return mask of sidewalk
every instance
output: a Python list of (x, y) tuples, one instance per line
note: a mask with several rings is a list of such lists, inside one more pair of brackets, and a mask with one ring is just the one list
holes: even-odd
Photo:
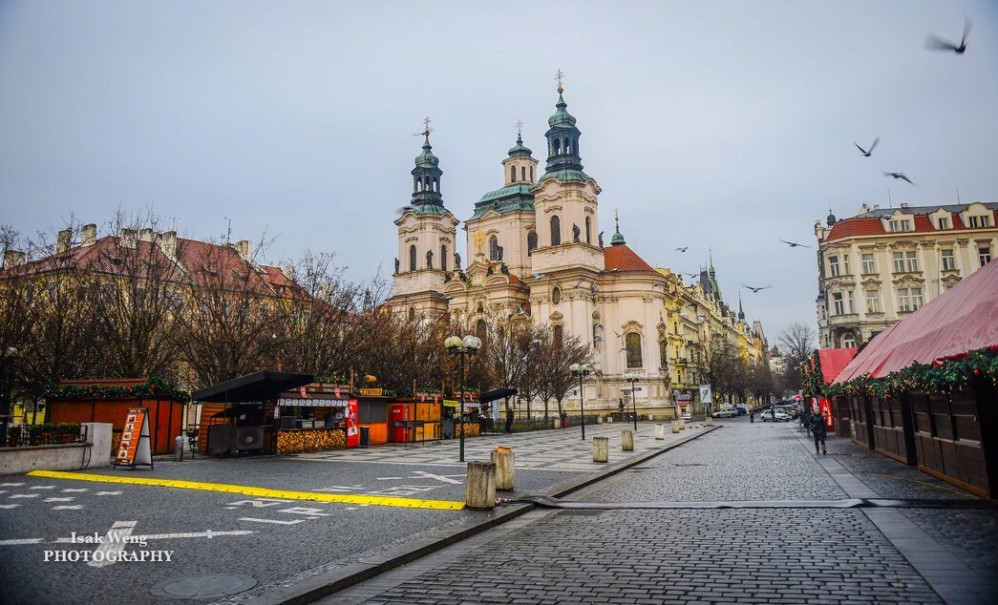
[[(794, 425), (773, 425), (734, 419), (717, 422), (717, 428), (658, 455), (652, 450), (607, 468), (605, 482), (579, 481), (563, 498), (576, 508), (506, 507), (482, 522), (490, 528), (459, 541), (445, 534), (418, 546), (419, 554), (430, 554), (324, 598), (320, 603), (689, 603), (693, 602), (870, 603), (998, 603), (998, 512), (994, 506), (906, 466), (840, 438), (829, 438), (827, 456), (814, 456), (813, 447)], [(309, 602), (303, 589), (338, 581), (347, 586), (342, 568), (332, 577), (314, 578), (310, 585), (269, 592), (260, 603)], [(368, 553), (364, 559), (370, 563), (404, 555), (397, 547), (395, 552)], [(530, 452), (519, 451), (516, 464), (530, 461)]]

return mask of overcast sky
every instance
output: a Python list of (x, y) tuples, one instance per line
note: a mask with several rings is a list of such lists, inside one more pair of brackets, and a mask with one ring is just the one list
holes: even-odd
[[(220, 240), (231, 226), (232, 240), (275, 238), (265, 255), (273, 265), (312, 252), (332, 252), (353, 282), (392, 272), (397, 247), (395, 211), (411, 199), (413, 158), (420, 152), (422, 119), (431, 117), (433, 151), (441, 159), (443, 201), (458, 219), (467, 219), (481, 194), (503, 186), (502, 160), (515, 141), (517, 119), (524, 122), (523, 140), (544, 166), (547, 122), (557, 100), (555, 72), (564, 71), (565, 99), (581, 130), (580, 150), (586, 172), (600, 184), (599, 229), (612, 235), (615, 209), (628, 245), (652, 265), (694, 273), (712, 256), (724, 298), (736, 307), (740, 290), (748, 320), (761, 320), (771, 345), (792, 321), (815, 326), (816, 273), (814, 220), (855, 215), (861, 203), (926, 206), (998, 199), (998, 3), (991, 1), (903, 1), (472, 2), (32, 1), (4, 0), (0, 2), (0, 222), (26, 234), (53, 233), (70, 222), (99, 224), (103, 234), (117, 209), (130, 213), (153, 212), (183, 237)], [(958, 43), (967, 17), (973, 22), (965, 55), (926, 49), (929, 33)], [(915, 186), (883, 176), (883, 171), (904, 172)], [(867, 159), (853, 145), (867, 146), (882, 138)], [(790, 250), (779, 238), (811, 245)], [(773, 287), (752, 294), (740, 285)]]

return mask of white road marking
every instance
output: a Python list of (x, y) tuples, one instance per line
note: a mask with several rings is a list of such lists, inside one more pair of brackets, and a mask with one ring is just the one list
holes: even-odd
[(292, 525), (304, 522), (304, 519), (300, 519), (288, 521), (275, 520), (254, 518), (240, 518), (239, 521), (246, 521), (253, 522), (274, 524), (285, 525)]
[(32, 538), (28, 539), (16, 539), (0, 540), (0, 546), (21, 545), (32, 544), (36, 544), (40, 543), (44, 540), (40, 538)]
[(5, 482), (4, 483), (0, 483), (0, 487), (13, 487), (24, 486), (25, 484), (26, 483)]
[(4, 505), (0, 505), (0, 509), (11, 509), (16, 508), (20, 506), (20, 504), (6, 504)]
[(11, 499), (20, 498), (35, 498), (39, 496), (39, 494), (15, 494), (10, 496)]
[(88, 491), (88, 488), (66, 488), (61, 490), (62, 492), (67, 493), (79, 493)]
[(57, 486), (51, 485), (46, 485), (42, 486), (33, 486), (29, 489), (36, 490), (44, 490), (53, 489)]
[(52, 507), (52, 510), (82, 510), (84, 505), (59, 505)]
[(124, 492), (120, 491), (100, 491), (102, 492), (98, 492), (95, 494), (99, 496), (116, 495), (120, 495)]
[(236, 501), (226, 505), (226, 509), (233, 510), (238, 506), (249, 504), (254, 508), (262, 508), (274, 506), (283, 503), (294, 502), (290, 500), (259, 498), (259, 499)]
[(357, 485), (353, 486), (333, 486), (321, 488), (317, 488), (316, 491), (327, 492), (349, 492), (362, 490), (363, 486)]
[[(103, 556), (98, 560), (89, 560), (86, 565), (93, 567), (103, 567), (111, 565), (117, 562), (117, 555), (124, 550), (127, 539), (133, 531), (137, 521), (116, 521), (108, 531), (103, 540), (95, 551), (95, 555), (100, 552)], [(115, 553), (110, 556), (107, 555), (110, 553)]]
[(51, 502), (71, 502), (75, 500), (75, 497), (50, 497), (45, 499), (42, 501), (47, 503)]

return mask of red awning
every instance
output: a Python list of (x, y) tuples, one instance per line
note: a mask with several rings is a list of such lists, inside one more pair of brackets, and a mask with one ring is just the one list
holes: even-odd
[(916, 363), (930, 364), (948, 359), (958, 358), (980, 349), (998, 349), (998, 262), (993, 262), (964, 278), (961, 282), (908, 317), (877, 336), (836, 378), (835, 383), (842, 383), (867, 374), (875, 378), (881, 378)]
[(840, 373), (856, 355), (858, 349), (854, 348), (845, 348), (843, 349), (825, 349), (819, 350), (819, 359), (825, 385), (826, 384), (831, 384)]

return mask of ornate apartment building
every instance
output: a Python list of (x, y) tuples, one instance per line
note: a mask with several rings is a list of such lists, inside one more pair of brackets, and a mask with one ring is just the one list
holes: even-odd
[(970, 204), (917, 207), (902, 204), (897, 208), (885, 209), (863, 205), (856, 216), (840, 220), (829, 214), (826, 227), (816, 221), (815, 232), (818, 242), (819, 291), (816, 303), (821, 348), (847, 348), (861, 345), (945, 291), (992, 260), (998, 245), (998, 202), (975, 202)]

